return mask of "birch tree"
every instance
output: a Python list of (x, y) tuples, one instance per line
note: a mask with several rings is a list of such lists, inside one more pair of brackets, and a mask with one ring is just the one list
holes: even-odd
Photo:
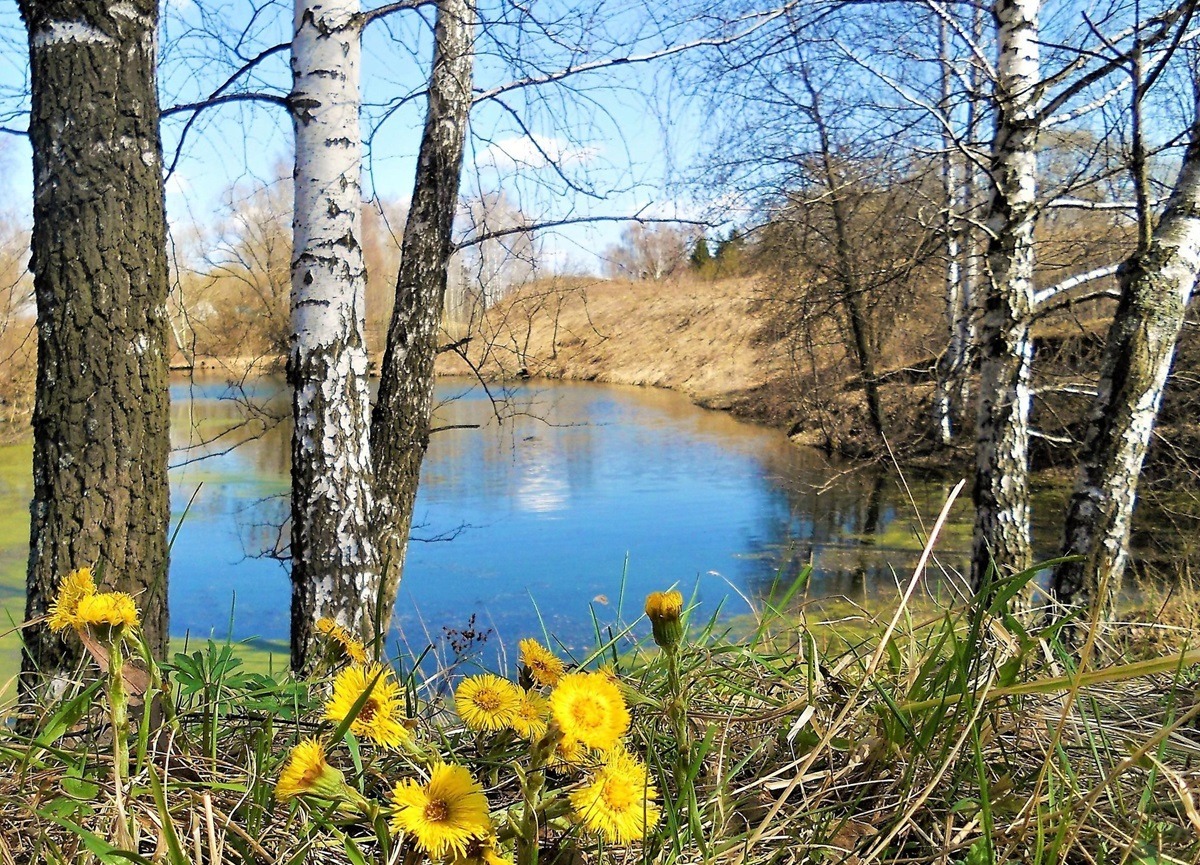
[[(28, 29), (32, 95), (29, 132), (33, 150), (34, 195), (33, 270), (38, 313), (38, 365), (34, 419), (34, 485), (26, 614), (35, 623), (46, 614), (63, 576), (73, 569), (92, 565), (108, 586), (135, 593), (147, 642), (161, 658), (167, 646), (168, 398), (166, 346), (167, 262), (165, 252), (164, 191), (155, 72), (157, 0), (21, 0), (20, 11)], [(25, 630), (24, 683), (30, 688), (38, 671), (49, 673), (70, 667), (80, 654), (78, 641), (62, 640), (39, 623)]]
[(998, 60), (995, 72), (996, 122), (991, 155), (992, 192), (985, 221), (989, 239), (986, 262), (988, 273), (979, 338), (981, 363), (976, 431), (976, 464), (973, 494), (975, 513), (971, 568), (971, 585), (978, 590), (984, 585), (993, 562), (1012, 572), (1022, 570), (1031, 563), (1028, 458), (1032, 349), (1030, 326), (1034, 302), (1034, 226), (1036, 217), (1039, 68), (1038, 23), (1039, 0), (996, 0), (993, 10), (997, 27)]
[(364, 637), (371, 636), (372, 614), (379, 596), (380, 579), (371, 520), (373, 502), (368, 423), (370, 404), (365, 336), (366, 274), (362, 243), (361, 138), (359, 127), (360, 10), (357, 0), (296, 0), (292, 52), (293, 88), (290, 101), (295, 138), (294, 201), (292, 268), (292, 340), (288, 362), (288, 378), (293, 397), (291, 549), (292, 577), (292, 657), (303, 662), (319, 618), (330, 617)]
[(1185, 315), (1200, 269), (1200, 81), (1195, 81), (1197, 100), (1189, 143), (1173, 193), (1149, 241), (1123, 264), (1119, 272), (1120, 298), (1107, 338), (1097, 393), (1089, 414), (1079, 475), (1066, 514), (1063, 553), (1083, 558), (1056, 567), (1052, 582), (1053, 598), (1062, 606), (1097, 604), (1101, 615), (1111, 611), (1128, 559), (1129, 537), (1138, 481)]
[(389, 327), (376, 404), (371, 419), (370, 443), (375, 461), (377, 529), (384, 575), (377, 628), (386, 633), (403, 569), (422, 463), (429, 441), (433, 394), (433, 371), (447, 281), (447, 270), (453, 249), (453, 221), (456, 213), (468, 119), (472, 103), (473, 47), (476, 15), (472, 0), (438, 0), (434, 56), (429, 82), (427, 114), (418, 157), (415, 185), (402, 244), (395, 303)]

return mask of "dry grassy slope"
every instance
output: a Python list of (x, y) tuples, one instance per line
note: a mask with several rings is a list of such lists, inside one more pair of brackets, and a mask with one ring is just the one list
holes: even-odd
[[(535, 284), (489, 311), (482, 325), (482, 335), (473, 337), (468, 355), (489, 376), (511, 376), (524, 369), (529, 375), (661, 387), (679, 390), (709, 406), (728, 406), (741, 395), (780, 378), (783, 360), (780, 345), (763, 333), (763, 324), (754, 313), (755, 288), (751, 280), (706, 281), (682, 279), (664, 282), (582, 281)], [(463, 362), (452, 355), (442, 355), (438, 371), (447, 374), (468, 372)]]

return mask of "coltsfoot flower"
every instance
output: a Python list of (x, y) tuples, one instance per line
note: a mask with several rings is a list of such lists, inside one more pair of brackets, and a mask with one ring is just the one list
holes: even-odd
[(492, 831), (487, 800), (483, 791), (464, 766), (439, 763), (432, 766), (429, 783), (423, 786), (412, 780), (401, 781), (393, 789), (392, 827), (396, 831), (412, 837), (417, 846), (432, 858), (439, 859), (452, 855), (457, 858), (466, 858), (471, 842), (488, 838)]
[(602, 673), (573, 673), (564, 676), (551, 694), (549, 700), (553, 716), (563, 733), (565, 739), (576, 740), (589, 747), (604, 751), (615, 748), (630, 725), (630, 715), (618, 686)]
[(586, 786), (570, 794), (570, 800), (576, 819), (589, 831), (601, 834), (611, 843), (622, 844), (643, 839), (648, 831), (656, 826), (660, 818), (660, 810), (655, 801), (658, 796), (656, 788), (648, 781), (646, 766), (623, 750), (615, 750)]
[(325, 708), (325, 719), (340, 724), (349, 714), (354, 705), (371, 684), (375, 683), (369, 695), (348, 729), (355, 735), (387, 748), (397, 748), (412, 736), (404, 723), (404, 710), (400, 686), (392, 676), (391, 670), (378, 663), (372, 663), (364, 666), (354, 665), (341, 670), (334, 680), (332, 694)]
[(501, 850), (494, 835), (472, 840), (467, 845), (465, 855), (456, 856), (449, 861), (449, 865), (512, 865), (512, 858)]
[(533, 638), (527, 638), (519, 641), (520, 656), (518, 661), (529, 669), (532, 679), (541, 686), (554, 686), (565, 673), (564, 662)]
[(302, 795), (311, 795), (332, 801), (342, 799), (346, 786), (342, 773), (327, 763), (324, 746), (317, 739), (303, 739), (292, 751), (275, 787), (275, 798), (282, 803)]
[(512, 729), (523, 738), (530, 740), (535, 740), (546, 734), (548, 727), (549, 705), (547, 700), (539, 694), (532, 692), (526, 692), (521, 698), (520, 704), (516, 715), (511, 723)]
[(91, 569), (85, 567), (70, 572), (60, 583), (59, 590), (51, 608), (48, 625), (53, 632), (57, 633), (69, 628), (78, 628), (80, 624), (77, 613), (80, 602), (85, 598), (96, 594), (96, 587)]
[(578, 740), (563, 738), (556, 742), (550, 756), (549, 763), (550, 768), (562, 772), (577, 770), (595, 762), (597, 752), (593, 751)]
[(80, 599), (75, 611), (76, 627), (111, 628), (116, 629), (136, 627), (140, 622), (135, 602), (129, 594), (121, 592), (103, 593), (86, 595)]
[(492, 674), (483, 674), (464, 678), (455, 691), (455, 706), (460, 717), (468, 728), (478, 731), (496, 731), (512, 726), (519, 713), (522, 699), (522, 692), (512, 682)]
[(347, 629), (329, 617), (321, 617), (316, 624), (316, 631), (325, 636), (351, 661), (360, 665), (368, 663), (364, 644), (359, 640), (353, 637)]
[(669, 649), (676, 647), (682, 639), (683, 633), (681, 618), (684, 603), (682, 594), (676, 590), (666, 592), (653, 592), (646, 598), (645, 611), (652, 624), (654, 641), (662, 648)]

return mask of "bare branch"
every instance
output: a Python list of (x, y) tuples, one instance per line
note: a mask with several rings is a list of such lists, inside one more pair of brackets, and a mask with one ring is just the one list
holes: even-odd
[(361, 15), (360, 25), (363, 29), (375, 21), (393, 13), (400, 11), (417, 9), (435, 4), (435, 0), (398, 0), (398, 2), (388, 3), (374, 9), (368, 10)]
[(472, 247), (487, 241), (511, 235), (577, 224), (612, 222), (634, 222), (640, 224), (659, 224), (690, 225), (707, 227), (712, 224), (706, 221), (677, 218), (661, 218), (643, 217), (636, 215), (610, 215), (573, 217), (521, 225), (484, 233), (460, 242), (453, 247), (456, 251)]
[(1069, 278), (1053, 286), (1037, 291), (1034, 295), (1034, 308), (1037, 313), (1041, 314), (1041, 307), (1055, 298), (1077, 287), (1093, 281), (1111, 276), (1117, 272), (1120, 266), (1119, 264), (1110, 264)]
[(511, 91), (558, 81), (579, 74), (596, 71), (621, 65), (640, 64), (701, 47), (714, 47), (728, 45), (754, 33), (799, 5), (799, 0), (790, 0), (782, 6), (757, 16), (754, 24), (740, 31), (724, 36), (706, 37), (641, 54), (601, 59), (568, 67), (540, 76), (533, 76), (504, 84), (476, 94), (473, 101), (477, 103), (492, 99)]
[[(1045, 123), (1049, 118), (1072, 98), (1093, 84), (1103, 79), (1129, 61), (1132, 55), (1132, 50), (1119, 53), (1085, 75), (1081, 76), (1061, 91), (1038, 112), (1040, 122)], [(1157, 31), (1138, 43), (1141, 49), (1149, 48), (1172, 35), (1174, 25), (1182, 19), (1190, 19), (1198, 0), (1185, 0), (1179, 6), (1148, 21), (1148, 25), (1158, 24)]]

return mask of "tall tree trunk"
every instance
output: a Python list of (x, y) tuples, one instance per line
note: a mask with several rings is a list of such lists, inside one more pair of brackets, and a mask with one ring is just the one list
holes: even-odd
[(428, 444), (433, 395), (433, 371), (452, 247), (452, 227), (457, 208), (464, 145), (471, 102), (475, 10), (471, 0), (439, 0), (433, 66), (430, 80), (427, 116), (420, 148), (413, 197), (404, 233), (394, 310), (389, 329), (378, 394), (371, 425), (371, 443), (376, 473), (376, 505), (384, 580), (381, 609), (383, 628), (388, 623), (403, 570), (421, 466)]
[(287, 370), (293, 396), (291, 528), (292, 600), (291, 654), (294, 668), (303, 669), (311, 653), (316, 619), (329, 616), (367, 639), (373, 636), (373, 617), (381, 588), (376, 547), (369, 523), (373, 505), (368, 417), (370, 409), (365, 327), (365, 266), (361, 241), (361, 136), (359, 130), (360, 29), (358, 0), (296, 0), (292, 49), (293, 89), (290, 100), (295, 136), (294, 212), (292, 274), (292, 341)]
[(944, 446), (952, 442), (955, 430), (954, 394), (955, 384), (963, 375), (966, 351), (966, 325), (971, 315), (966, 302), (960, 248), (959, 222), (955, 212), (960, 203), (962, 193), (955, 153), (956, 143), (950, 129), (953, 110), (953, 96), (949, 25), (944, 19), (939, 19), (940, 111), (943, 116), (941, 172), (943, 200), (944, 268), (943, 276), (945, 309), (947, 324), (947, 348), (938, 362), (935, 398), (935, 422), (939, 437)]
[(839, 285), (839, 299), (849, 321), (852, 344), (863, 384), (869, 422), (875, 435), (881, 439), (886, 435), (871, 330), (865, 300), (865, 291), (858, 278), (855, 265), (856, 257), (850, 226), (850, 217), (843, 189), (846, 182), (834, 165), (833, 145), (821, 108), (819, 92), (813, 84), (806, 66), (801, 66), (802, 79), (811, 99), (809, 114), (817, 131), (821, 150), (822, 168), (835, 234), (836, 275)]
[[(161, 657), (167, 646), (168, 400), (165, 306), (168, 286), (158, 98), (155, 79), (157, 0), (23, 0), (19, 5), (29, 33), (32, 98), (30, 126), (34, 175), (33, 273), (38, 312), (38, 369), (34, 419), (34, 484), (26, 612), (30, 620), (46, 615), (63, 575), (80, 566), (101, 567), (104, 584), (135, 594), (149, 646)], [(25, 630), (24, 687), (37, 687), (36, 672), (53, 674), (76, 662), (81, 650), (76, 640), (63, 640), (41, 625)]]
[[(960, 426), (964, 428), (969, 415), (971, 371), (977, 354), (978, 336), (976, 329), (978, 310), (981, 263), (981, 246), (976, 225), (979, 215), (980, 170), (974, 159), (965, 159), (962, 181), (962, 212), (966, 218), (962, 227), (962, 304), (964, 313), (958, 322), (959, 339), (963, 347), (958, 379), (956, 413)], [(980, 89), (982, 73), (978, 59), (973, 57), (967, 71), (967, 95), (964, 134), (967, 147), (975, 151), (982, 99)], [(976, 8), (974, 12), (973, 34), (977, 45), (983, 42), (986, 13), (982, 8)]]
[(998, 30), (999, 57), (996, 85), (997, 116), (991, 158), (992, 190), (986, 223), (990, 233), (987, 255), (988, 272), (980, 335), (981, 370), (977, 421), (976, 472), (973, 495), (976, 510), (970, 582), (976, 590), (982, 587), (993, 560), (1001, 576), (1022, 570), (1031, 563), (1028, 449), (1032, 350), (1030, 327), (1034, 290), (1034, 259), (1033, 234), (1036, 217), (1036, 165), (1038, 69), (1038, 0), (996, 0), (993, 10)]
[(1198, 101), (1188, 149), (1174, 192), (1146, 249), (1133, 255), (1120, 270), (1121, 297), (1107, 337), (1098, 390), (1089, 415), (1080, 473), (1067, 510), (1063, 554), (1084, 556), (1083, 560), (1059, 566), (1052, 577), (1052, 591), (1056, 602), (1064, 606), (1100, 603), (1103, 612), (1110, 611), (1128, 560), (1128, 545), (1138, 480), (1187, 308), (1200, 270), (1200, 105)]

